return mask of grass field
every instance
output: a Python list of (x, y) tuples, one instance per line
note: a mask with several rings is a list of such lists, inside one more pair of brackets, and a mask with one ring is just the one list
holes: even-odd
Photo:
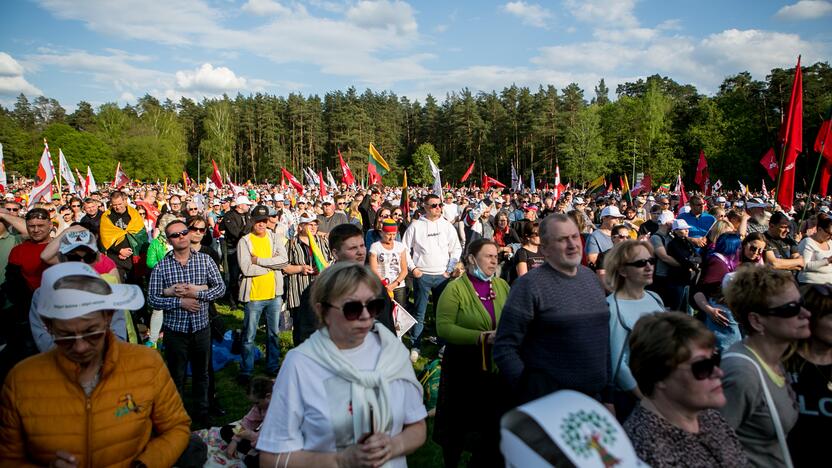
[[(246, 414), (252, 406), (246, 395), (246, 389), (242, 388), (236, 381), (238, 367), (235, 362), (216, 373), (216, 389), (220, 403), (227, 413), (224, 417), (212, 419), (212, 425), (219, 426), (238, 420)], [(438, 467), (443, 465), (441, 448), (432, 441), (431, 434), (433, 423), (432, 418), (428, 418), (428, 434), (426, 443), (418, 450), (408, 457), (408, 465), (415, 468), (428, 467)], [(228, 306), (223, 304), (217, 304), (218, 311), (223, 317), (229, 330), (242, 329), (243, 310), (230, 310)], [(423, 354), (414, 366), (417, 375), (428, 362), (436, 357), (438, 352), (438, 346), (430, 343), (425, 342)], [(293, 347), (291, 332), (283, 332), (280, 336), (280, 340), (282, 355)], [(264, 325), (258, 330), (256, 342), (265, 356), (265, 334)], [(264, 358), (256, 362), (254, 375), (265, 374)], [(425, 334), (433, 334), (433, 323), (428, 323), (425, 330)], [(464, 454), (463, 462), (468, 459)], [(264, 317), (260, 324), (265, 324)]]

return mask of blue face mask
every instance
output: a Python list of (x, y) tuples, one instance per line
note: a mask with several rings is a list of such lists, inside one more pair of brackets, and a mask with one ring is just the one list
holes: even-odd
[(483, 281), (485, 281), (489, 282), (493, 279), (495, 275), (493, 273), (491, 276), (487, 276), (480, 268), (475, 258), (473, 260), (475, 267), (474, 271), (472, 272), (473, 276)]

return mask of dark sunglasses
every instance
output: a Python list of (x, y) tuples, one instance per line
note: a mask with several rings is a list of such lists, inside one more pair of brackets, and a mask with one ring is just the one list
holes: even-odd
[(192, 231), (200, 233), (205, 233), (207, 229), (208, 228), (198, 228), (191, 226), (187, 229), (190, 231)]
[(198, 208), (196, 207), (190, 207), (186, 209), (189, 211), (198, 211)]
[(716, 351), (710, 358), (701, 360), (693, 363), (690, 365), (692, 373), (695, 379), (700, 380), (708, 379), (713, 373), (714, 369), (720, 365), (721, 359), (721, 355)]
[(66, 255), (67, 261), (74, 262), (82, 262), (87, 264), (91, 264), (95, 263), (96, 259), (96, 255), (94, 254), (86, 255), (82, 255), (70, 253)]
[(761, 314), (782, 318), (791, 318), (797, 316), (805, 305), (802, 299), (795, 302), (790, 302), (776, 307), (765, 309), (767, 310)]
[(365, 307), (366, 308), (371, 318), (374, 318), (380, 314), (385, 305), (385, 300), (380, 298), (378, 299), (374, 299), (365, 304), (359, 301), (352, 301), (344, 303), (340, 308), (328, 303), (321, 303), (326, 307), (341, 310), (347, 320), (352, 321), (359, 319)]
[(441, 203), (434, 203), (426, 205), (430, 208), (436, 208), (441, 207), (444, 205)]
[(81, 205), (79, 204), (72, 204), (71, 207), (73, 208), (77, 207), (81, 207)]
[(167, 237), (170, 239), (176, 239), (181, 237), (186, 236), (189, 234), (189, 229), (185, 229), (181, 231), (168, 234)]
[(643, 268), (648, 265), (654, 266), (657, 261), (654, 257), (648, 258), (626, 263), (623, 265), (639, 268)]

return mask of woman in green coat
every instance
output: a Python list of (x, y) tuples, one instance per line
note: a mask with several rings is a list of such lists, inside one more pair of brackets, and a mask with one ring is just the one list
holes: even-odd
[(438, 336), (447, 343), (443, 358), (436, 417), (433, 435), (436, 442), (443, 447), (445, 467), (456, 467), (463, 450), (467, 449), (473, 453), (468, 466), (502, 466), (499, 448), (499, 417), (503, 409), (505, 391), (492, 363), (491, 352), (498, 322), (509, 291), (508, 283), (496, 276), (498, 261), (498, 246), (493, 240), (479, 239), (469, 245), (466, 260), (466, 273), (448, 284), (439, 299), (436, 319)]

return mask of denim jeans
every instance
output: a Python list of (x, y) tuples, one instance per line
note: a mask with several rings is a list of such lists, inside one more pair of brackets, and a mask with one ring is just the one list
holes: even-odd
[(196, 408), (196, 414), (191, 416), (206, 416), (208, 412), (208, 396), (209, 376), (208, 369), (211, 364), (211, 335), (210, 326), (201, 330), (190, 333), (185, 333), (166, 330), (164, 336), (165, 360), (173, 380), (181, 396), (183, 396), (184, 384), (187, 365), (190, 361), (192, 376), (192, 387), (193, 403)]
[(415, 315), (416, 323), (411, 330), (411, 340), (412, 348), (419, 348), (422, 334), (424, 327), (424, 321), (430, 293), (432, 293), (434, 304), (437, 304), (440, 296), (449, 279), (442, 275), (433, 275), (426, 274), (414, 280), (415, 298)]
[(711, 306), (719, 309), (728, 321), (728, 326), (718, 324), (712, 320), (711, 316), (706, 314), (705, 323), (706, 327), (714, 333), (717, 339), (717, 349), (723, 355), (731, 345), (742, 340), (742, 336), (737, 322), (728, 307), (709, 298), (708, 302)]
[(244, 311), (244, 332), (242, 352), (242, 358), (240, 366), (240, 374), (251, 375), (253, 371), (255, 338), (262, 312), (266, 315), (267, 331), (267, 372), (276, 373), (279, 366), (280, 351), (278, 334), (279, 330), (280, 311), (282, 302), (281, 296), (273, 299), (267, 300), (251, 301), (245, 304)]

